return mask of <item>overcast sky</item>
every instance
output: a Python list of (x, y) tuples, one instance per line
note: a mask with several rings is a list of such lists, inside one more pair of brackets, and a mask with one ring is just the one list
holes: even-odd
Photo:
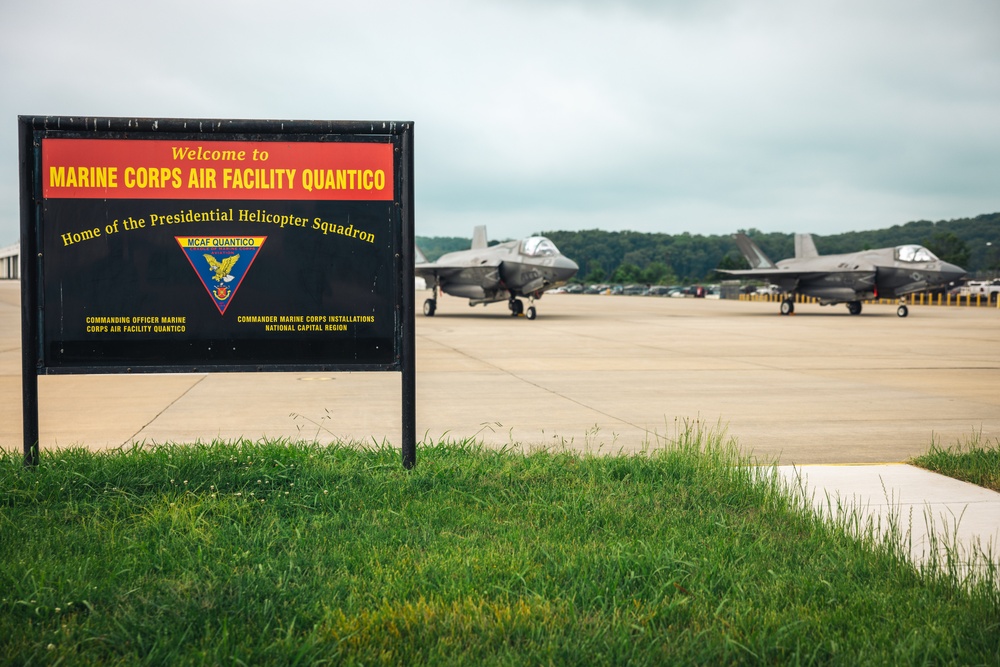
[(996, 0), (631, 0), (544, 0), (351, 2), (286, 0), (183, 0), (171, 2), (1, 0), (0, 246), (18, 241), (17, 115), (368, 120), (415, 121), (416, 233), (423, 236), (470, 236), (473, 225), (486, 224), (491, 238), (515, 238), (539, 231), (593, 229), (720, 234), (740, 229), (826, 234), (886, 227), (920, 219), (941, 220), (1000, 211), (1000, 3)]

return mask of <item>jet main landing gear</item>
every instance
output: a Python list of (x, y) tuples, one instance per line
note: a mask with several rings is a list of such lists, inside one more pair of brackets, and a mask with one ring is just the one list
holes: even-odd
[[(523, 315), (529, 320), (534, 320), (537, 316), (537, 310), (533, 305), (529, 305), (525, 311), (523, 301), (517, 298), (513, 297), (508, 301), (509, 308), (511, 312), (511, 316), (516, 317)], [(533, 297), (529, 300), (533, 301)]]

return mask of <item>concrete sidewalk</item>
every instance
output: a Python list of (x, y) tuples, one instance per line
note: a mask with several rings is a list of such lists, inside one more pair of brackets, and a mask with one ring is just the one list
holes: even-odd
[(1000, 566), (1000, 493), (906, 464), (880, 465), (834, 465), (778, 466), (778, 472), (792, 489), (801, 489), (819, 513), (828, 516), (856, 513), (862, 524), (869, 521), (883, 532), (895, 526), (909, 543), (910, 557), (916, 563), (945, 562), (949, 554), (962, 571), (978, 558), (985, 557)]

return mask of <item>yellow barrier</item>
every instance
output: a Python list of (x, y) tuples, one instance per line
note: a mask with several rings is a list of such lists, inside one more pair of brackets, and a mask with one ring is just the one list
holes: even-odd
[[(971, 293), (965, 295), (965, 299), (961, 294), (940, 293), (934, 294), (921, 293), (910, 296), (907, 301), (908, 305), (948, 306), (991, 307), (994, 303), (990, 297), (983, 299), (983, 294), (976, 293), (974, 301)], [(782, 302), (784, 295), (774, 294), (739, 294), (739, 300), (744, 301), (774, 303)], [(812, 304), (818, 303), (818, 298), (797, 294), (794, 297), (795, 303)], [(885, 305), (895, 305), (899, 301), (895, 299), (876, 298), (864, 301), (864, 303), (875, 303)], [(1000, 309), (1000, 298), (998, 298), (994, 307)]]

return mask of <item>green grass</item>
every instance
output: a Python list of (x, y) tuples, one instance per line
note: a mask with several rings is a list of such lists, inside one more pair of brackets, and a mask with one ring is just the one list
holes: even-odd
[(634, 456), (583, 456), (560, 452), (491, 451), (472, 443), (423, 445), (414, 471), (403, 471), (398, 450), (272, 442), (153, 447), (100, 455), (78, 450), (44, 452), (39, 469), (24, 469), (19, 454), (0, 458), (0, 661), (10, 664), (288, 665), (293, 664), (809, 664), (997, 664), (1000, 660), (1000, 599), (994, 577), (969, 578), (937, 568), (916, 568), (907, 562), (905, 545), (817, 518), (803, 500), (793, 500), (767, 468), (755, 467), (720, 436), (688, 429), (669, 448)]
[(934, 442), (928, 453), (912, 460), (911, 464), (989, 489), (1000, 492), (1000, 438), (992, 443), (982, 441), (981, 432), (972, 436), (964, 443), (959, 443), (952, 447), (943, 448)]

